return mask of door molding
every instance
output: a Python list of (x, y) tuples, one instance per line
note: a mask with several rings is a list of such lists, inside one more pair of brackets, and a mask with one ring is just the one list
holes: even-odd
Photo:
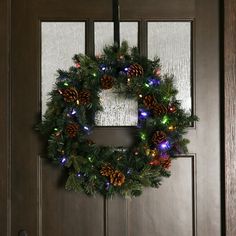
[(10, 190), (10, 128), (10, 114), (11, 116), (10, 107), (10, 62), (10, 23), (10, 0), (2, 0), (0, 3), (0, 210), (0, 235), (10, 236)]
[[(236, 229), (235, 225), (236, 219), (236, 137), (236, 105), (235, 101), (236, 93), (236, 22), (235, 18), (236, 12), (236, 2), (233, 0), (225, 0), (221, 2), (222, 15), (221, 20), (221, 35), (225, 37), (221, 44), (221, 65), (223, 65), (222, 72), (222, 81), (221, 85), (222, 91), (221, 97), (224, 97), (224, 102), (222, 101), (222, 120), (221, 124), (222, 136), (222, 203), (223, 220), (222, 235), (232, 236), (236, 235)], [(10, 236), (10, 182), (10, 162), (11, 158), (10, 151), (10, 125), (11, 121), (10, 112), (11, 107), (10, 98), (10, 50), (10, 26), (11, 0), (1, 0), (0, 5), (0, 89), (0, 162), (0, 235), (6, 235)]]
[(236, 229), (235, 225), (236, 219), (236, 153), (236, 101), (235, 103), (236, 97), (236, 22), (235, 18), (236, 14), (236, 4), (235, 0), (224, 0), (224, 43), (224, 64), (224, 70), (223, 74), (224, 78), (224, 109), (222, 112), (224, 111), (224, 146), (224, 176), (225, 180), (222, 184), (225, 194), (223, 202), (225, 205), (225, 212), (226, 234), (224, 235), (231, 236), (236, 235)]

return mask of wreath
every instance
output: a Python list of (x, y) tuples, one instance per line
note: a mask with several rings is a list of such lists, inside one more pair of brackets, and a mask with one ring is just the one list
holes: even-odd
[[(55, 87), (50, 94), (51, 98), (47, 105), (47, 110), (41, 122), (37, 125), (37, 129), (48, 139), (47, 151), (48, 158), (58, 165), (66, 168), (68, 176), (65, 186), (67, 190), (79, 191), (91, 195), (99, 193), (107, 197), (117, 194), (124, 196), (139, 196), (145, 187), (159, 188), (163, 177), (170, 177), (169, 168), (172, 160), (176, 155), (187, 152), (187, 144), (189, 140), (183, 138), (186, 128), (198, 118), (182, 110), (180, 101), (176, 100), (177, 91), (173, 83), (173, 76), (161, 74), (160, 59), (151, 60), (139, 55), (137, 47), (129, 48), (127, 42), (122, 42), (121, 46), (114, 45), (105, 47), (103, 55), (92, 58), (81, 54), (73, 56), (74, 64), (68, 71), (58, 70), (58, 75)], [(109, 89), (113, 90), (120, 96), (137, 100), (138, 104), (138, 123), (133, 145), (127, 148), (119, 147), (99, 146), (90, 139), (89, 135), (95, 126), (95, 114), (103, 109), (99, 99), (99, 92)]]

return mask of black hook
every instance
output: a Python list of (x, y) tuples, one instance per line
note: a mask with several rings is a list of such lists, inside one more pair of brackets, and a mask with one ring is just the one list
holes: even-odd
[(119, 0), (113, 0), (113, 13), (114, 29), (114, 43), (117, 44), (118, 48), (120, 45), (120, 11)]

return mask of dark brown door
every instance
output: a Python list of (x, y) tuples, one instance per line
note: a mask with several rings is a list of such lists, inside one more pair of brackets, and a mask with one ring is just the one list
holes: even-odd
[[(158, 190), (146, 189), (142, 196), (132, 200), (117, 198), (106, 200), (99, 196), (92, 198), (78, 193), (66, 192), (63, 187), (64, 181), (62, 171), (53, 167), (44, 159), (40, 157), (41, 143), (32, 128), (37, 119), (37, 115), (41, 109), (41, 87), (42, 65), (41, 58), (42, 38), (42, 22), (85, 22), (84, 34), (85, 38), (84, 44), (86, 53), (94, 54), (94, 21), (112, 21), (112, 1), (106, 0), (68, 0), (64, 1), (48, 0), (20, 1), (12, 0), (12, 38), (11, 45), (12, 111), (12, 149), (11, 172), (11, 235), (17, 235), (22, 229), (30, 236), (100, 236), (104, 235), (115, 236), (188, 236), (192, 235), (207, 236), (219, 236), (221, 231), (220, 212), (220, 180), (219, 93), (219, 29), (218, 1), (212, 0), (149, 0), (145, 1), (137, 0), (121, 0), (121, 19), (127, 21), (138, 22), (139, 28), (138, 38), (140, 50), (143, 55), (147, 55), (149, 50), (151, 22), (189, 22), (191, 34), (191, 61), (190, 65), (191, 95), (191, 110), (200, 117), (200, 122), (189, 128), (188, 136), (191, 141), (189, 148), (191, 154), (180, 156), (173, 165), (173, 176), (164, 182), (162, 187)], [(105, 128), (100, 131), (107, 135), (111, 132), (121, 132), (119, 140), (113, 140), (113, 144), (117, 144), (124, 134), (130, 130), (122, 128)]]

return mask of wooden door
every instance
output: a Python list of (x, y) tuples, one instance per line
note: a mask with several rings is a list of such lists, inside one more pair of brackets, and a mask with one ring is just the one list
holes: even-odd
[[(145, 56), (148, 51), (148, 22), (163, 21), (184, 21), (191, 22), (192, 36), (192, 109), (200, 118), (200, 122), (189, 128), (188, 136), (191, 141), (189, 148), (191, 154), (180, 156), (173, 166), (173, 176), (164, 182), (162, 187), (158, 190), (146, 189), (142, 196), (132, 200), (126, 200), (119, 198), (107, 200), (98, 195), (94, 199), (78, 193), (66, 192), (63, 187), (64, 182), (63, 173), (51, 165), (39, 156), (41, 143), (32, 128), (37, 119), (37, 115), (41, 109), (41, 22), (85, 21), (86, 47), (87, 54), (94, 54), (94, 21), (107, 21), (112, 20), (112, 1), (104, 0), (97, 1), (71, 0), (64, 1), (46, 0), (23, 1), (12, 0), (12, 6), (11, 22), (12, 28), (11, 53), (12, 105), (11, 110), (12, 126), (11, 195), (11, 235), (29, 235), (47, 236), (51, 235), (66, 236), (82, 235), (86, 236), (117, 235), (144, 236), (196, 235), (203, 236), (216, 236), (221, 234), (220, 208), (220, 137), (219, 106), (220, 102), (219, 89), (219, 29), (218, 2), (211, 0), (162, 0), (158, 1), (150, 0), (145, 1), (137, 0), (121, 0), (121, 19), (128, 21), (139, 21), (139, 42), (140, 52)], [(129, 132), (129, 129), (113, 128), (113, 132), (120, 132), (121, 136)], [(107, 129), (102, 129), (103, 134), (111, 132)], [(106, 142), (106, 135), (103, 141)]]

